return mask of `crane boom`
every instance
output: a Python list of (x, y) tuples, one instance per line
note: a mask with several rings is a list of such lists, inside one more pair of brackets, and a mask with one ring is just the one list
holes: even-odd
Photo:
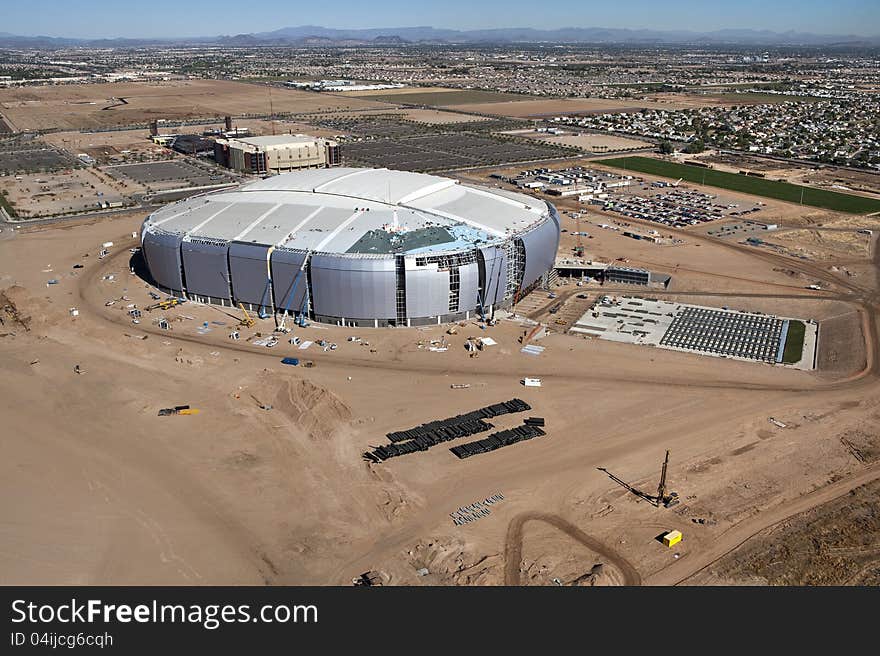
[(243, 319), (240, 320), (240, 325), (250, 328), (254, 326), (256, 322), (249, 314), (245, 308), (242, 303), (239, 303), (239, 307), (242, 311), (244, 315)]
[(669, 450), (666, 450), (665, 459), (662, 468), (660, 482), (658, 488), (658, 500), (661, 504), (665, 501), (666, 495), (666, 482), (669, 457)]

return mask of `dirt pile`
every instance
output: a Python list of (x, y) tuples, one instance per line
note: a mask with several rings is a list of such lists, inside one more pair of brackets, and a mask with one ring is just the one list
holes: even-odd
[(481, 554), (473, 554), (463, 539), (447, 536), (424, 539), (400, 554), (400, 558), (381, 569), (387, 585), (501, 585), (503, 581), (503, 561), (501, 553)]
[(333, 393), (306, 380), (289, 380), (281, 383), (272, 404), (274, 408), (285, 415), (313, 439), (327, 439), (338, 428), (352, 419), (351, 410)]
[(45, 323), (46, 319), (44, 310), (39, 303), (34, 300), (23, 287), (15, 285), (0, 291), (0, 335), (4, 336), (18, 331), (29, 332), (37, 325)]

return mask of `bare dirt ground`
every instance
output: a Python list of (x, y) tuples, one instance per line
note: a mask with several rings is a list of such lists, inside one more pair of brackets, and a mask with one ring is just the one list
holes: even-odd
[(755, 156), (726, 154), (722, 155), (708, 153), (692, 157), (694, 159), (711, 162), (720, 170), (735, 172), (745, 170), (762, 172), (769, 178), (834, 190), (880, 193), (880, 174), (875, 172), (825, 166), (807, 162), (799, 164)]
[(653, 145), (650, 143), (634, 139), (605, 135), (585, 133), (581, 134), (549, 135), (545, 133), (538, 133), (530, 130), (528, 131), (513, 131), (508, 133), (553, 144), (571, 146), (590, 152), (603, 152), (645, 148)]
[[(244, 114), (248, 113), (269, 114), (269, 87), (229, 81), (207, 80), (179, 81), (42, 87), (0, 90), (0, 110), (17, 131), (57, 128), (67, 130), (129, 124), (159, 119), (180, 119)], [(388, 107), (383, 104), (365, 99), (272, 87), (272, 108), (277, 113), (303, 113)], [(258, 101), (261, 96), (265, 98), (264, 104)]]
[[(507, 319), (485, 332), (472, 324), (460, 327), (447, 352), (429, 352), (417, 343), (444, 335), (444, 328), (375, 330), (314, 326), (294, 331), (303, 339), (336, 341), (337, 351), (297, 350), (283, 341), (274, 349), (251, 345), (245, 338), (273, 329), (266, 319), (235, 343), (226, 336), (237, 323), (237, 311), (189, 304), (130, 323), (127, 304), (148, 305), (147, 284), (129, 272), (131, 237), (144, 216), (132, 216), (0, 234), (0, 412), (4, 418), (0, 472), (0, 580), (4, 583), (290, 583), (345, 584), (370, 569), (388, 584), (515, 584), (546, 585), (670, 584), (688, 580), (759, 531), (880, 477), (872, 442), (879, 409), (876, 262), (861, 257), (856, 279), (832, 272), (823, 264), (763, 252), (685, 231), (683, 247), (651, 247), (609, 234), (588, 241), (597, 259), (619, 254), (675, 272), (673, 294), (707, 303), (802, 312), (821, 320), (820, 350), (834, 344), (832, 366), (813, 373), (575, 337), (552, 330), (538, 358), (519, 353), (522, 325)], [(384, 434), (515, 397), (524, 398), (547, 423), (547, 437), (460, 461), (443, 446), (376, 465), (364, 463), (361, 452), (385, 441)], [(600, 467), (648, 493), (655, 493), (663, 451), (672, 449), (670, 483), (683, 502), (673, 509), (656, 508), (615, 483)], [(487, 517), (463, 526), (453, 525), (450, 512), (500, 491), (505, 497)], [(499, 344), (469, 359), (463, 341), (469, 335), (491, 335)], [(158, 408), (187, 403), (202, 411), (196, 416), (157, 417)], [(669, 550), (655, 538), (672, 527), (684, 531), (685, 541)], [(285, 367), (278, 361), (287, 354), (314, 359), (315, 368)], [(115, 241), (110, 258), (98, 261), (96, 251), (105, 240)], [(544, 387), (526, 389), (518, 383), (523, 376), (540, 376)], [(494, 419), (499, 430), (518, 424), (520, 416)], [(803, 279), (820, 279), (825, 291), (803, 289)], [(173, 329), (163, 332), (154, 323), (167, 316)], [(450, 389), (451, 383), (471, 383), (469, 389)], [(355, 333), (370, 346), (347, 341)], [(584, 288), (560, 288), (568, 297)], [(573, 245), (566, 233), (561, 252)], [(839, 323), (826, 334), (824, 321)]]
[(677, 105), (676, 109), (683, 109), (718, 106), (737, 106), (761, 104), (774, 104), (785, 101), (784, 97), (765, 94), (728, 93), (704, 94), (681, 92), (662, 92), (645, 96), (656, 103)]
[[(733, 553), (724, 557), (705, 570), (686, 580), (685, 584), (734, 585), (847, 585), (880, 586), (880, 482), (873, 481), (810, 510), (799, 513), (752, 537)], [(871, 437), (875, 460), (880, 439), (875, 431)]]
[(149, 140), (149, 130), (143, 130), (122, 130), (109, 132), (87, 133), (76, 131), (66, 131), (47, 134), (42, 139), (75, 155), (83, 152), (95, 159), (99, 164), (116, 163), (132, 160), (165, 159), (169, 150)]
[(477, 116), (447, 111), (443, 111), (428, 109), (410, 109), (405, 112), (406, 118), (422, 123), (437, 125), (488, 120), (488, 117)]
[(485, 114), (518, 118), (567, 115), (593, 113), (604, 113), (633, 111), (644, 108), (669, 109), (685, 109), (685, 105), (673, 102), (663, 103), (651, 100), (621, 99), (617, 100), (590, 98), (541, 99), (506, 102), (478, 103), (444, 106), (440, 95), (436, 105), (442, 105), (448, 109)]
[(859, 233), (854, 230), (810, 230), (802, 229), (774, 233), (768, 241), (779, 243), (789, 246), (814, 258), (831, 259), (849, 256), (865, 258), (869, 255), (872, 241), (872, 236)]
[(47, 173), (0, 177), (0, 188), (7, 192), (8, 201), (14, 203), (18, 216), (29, 218), (96, 209), (103, 202), (122, 202), (128, 190), (126, 186), (104, 173), (92, 168), (86, 168)]
[(382, 96), (407, 95), (420, 92), (425, 93), (433, 93), (456, 92), (461, 90), (449, 87), (414, 87), (406, 86), (406, 87), (391, 89), (373, 89), (345, 92), (341, 92), (343, 96), (360, 97)]

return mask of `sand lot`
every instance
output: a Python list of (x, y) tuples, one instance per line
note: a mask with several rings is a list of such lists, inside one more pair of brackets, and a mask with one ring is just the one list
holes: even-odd
[(164, 159), (169, 156), (168, 149), (149, 141), (149, 130), (121, 130), (109, 132), (85, 133), (74, 131), (57, 132), (45, 135), (44, 140), (75, 155), (85, 153), (101, 164), (142, 159)]
[(405, 116), (409, 119), (417, 122), (435, 125), (440, 125), (454, 123), (465, 123), (479, 121), (489, 120), (488, 117), (470, 115), (451, 112), (428, 109), (411, 109), (406, 111)]
[(102, 202), (121, 202), (128, 191), (125, 186), (99, 171), (90, 168), (70, 170), (63, 172), (0, 177), (0, 188), (7, 192), (9, 201), (15, 204), (16, 212), (20, 217), (27, 218), (98, 209)]
[[(269, 112), (269, 87), (229, 81), (207, 80), (188, 80), (150, 83), (126, 83), (10, 89), (0, 90), (0, 110), (18, 131), (58, 128), (66, 130), (130, 124), (158, 119), (179, 119)], [(380, 108), (386, 105), (363, 99), (272, 87), (272, 106), (276, 113), (307, 113), (342, 110)]]
[[(624, 99), (618, 100), (591, 98), (568, 98), (564, 99), (542, 99), (507, 102), (479, 103), (460, 105), (444, 105), (448, 109), (516, 118), (524, 118), (596, 113), (635, 111), (642, 108), (675, 109), (683, 108), (674, 103), (663, 103), (647, 100)], [(439, 101), (436, 105), (442, 105)]]
[[(540, 341), (547, 350), (536, 358), (519, 353), (521, 326), (509, 320), (487, 330), (499, 343), (471, 360), (462, 345), (467, 334), (487, 335), (473, 325), (461, 327), (444, 354), (418, 348), (417, 341), (440, 337), (444, 328), (371, 330), (313, 326), (295, 331), (305, 338), (339, 342), (337, 351), (308, 350), (314, 369), (284, 367), (278, 360), (292, 351), (285, 342), (273, 350), (226, 338), (238, 319), (222, 309), (188, 304), (162, 314), (172, 322), (168, 332), (153, 325), (161, 313), (145, 313), (140, 325), (131, 325), (125, 305), (150, 303), (145, 283), (128, 272), (130, 237), (143, 215), (0, 235), (0, 371), (0, 405), (3, 415), (0, 524), (0, 579), (5, 583), (290, 583), (349, 584), (352, 577), (371, 569), (388, 584), (550, 584), (552, 577), (573, 585), (678, 582), (744, 531), (747, 536), (830, 480), (879, 475), (855, 458), (839, 437), (868, 426), (880, 407), (874, 333), (863, 361), (811, 373), (553, 334)], [(779, 281), (767, 256), (702, 242), (700, 247), (657, 249), (652, 258), (679, 258), (682, 289), (709, 275), (699, 302), (772, 303), (775, 296), (794, 316), (846, 314), (851, 344), (869, 316), (860, 303), (874, 291), (828, 292), (834, 303)], [(517, 396), (547, 420), (547, 437), (459, 462), (444, 446), (370, 466), (360, 454), (391, 432)], [(672, 449), (671, 483), (683, 502), (673, 510), (655, 508), (620, 488), (598, 466), (651, 493), (665, 448)], [(485, 519), (455, 527), (448, 513), (500, 491), (505, 497)], [(202, 410), (197, 416), (157, 417), (157, 409), (184, 402)], [(654, 539), (671, 527), (683, 530), (686, 540), (672, 551)], [(526, 390), (518, 382), (525, 375), (543, 377), (544, 387)], [(98, 262), (96, 249), (107, 239), (115, 242), (111, 256)], [(520, 417), (497, 418), (499, 429), (515, 425)], [(354, 332), (371, 347), (346, 341)], [(768, 423), (768, 415), (785, 422), (785, 430)], [(254, 330), (271, 331), (271, 320), (263, 320)], [(595, 252), (625, 247), (610, 241)], [(471, 383), (470, 389), (450, 389), (451, 383)], [(602, 575), (590, 574), (597, 563), (605, 563)], [(203, 320), (212, 330), (198, 335)]]
[(549, 136), (545, 134), (532, 132), (521, 135), (548, 143), (567, 146), (573, 146), (589, 152), (602, 153), (613, 151), (631, 150), (652, 147), (651, 143), (638, 140), (607, 135), (589, 134), (570, 134)]

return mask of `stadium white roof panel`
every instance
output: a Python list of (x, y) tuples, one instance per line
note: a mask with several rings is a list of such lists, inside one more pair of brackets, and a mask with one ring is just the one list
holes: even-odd
[(290, 248), (328, 252), (346, 252), (365, 237), (366, 252), (373, 252), (383, 241), (399, 243), (398, 234), (426, 229), (436, 241), (412, 239), (413, 250), (442, 249), (443, 242), (434, 228), (466, 227), (456, 232), (456, 238), (486, 243), (524, 231), (547, 215), (548, 209), (544, 202), (522, 194), (466, 185), (444, 177), (383, 169), (333, 168), (305, 170), (271, 177), (228, 190), (191, 198), (165, 207), (152, 214), (144, 227), (186, 235), (280, 245)]

